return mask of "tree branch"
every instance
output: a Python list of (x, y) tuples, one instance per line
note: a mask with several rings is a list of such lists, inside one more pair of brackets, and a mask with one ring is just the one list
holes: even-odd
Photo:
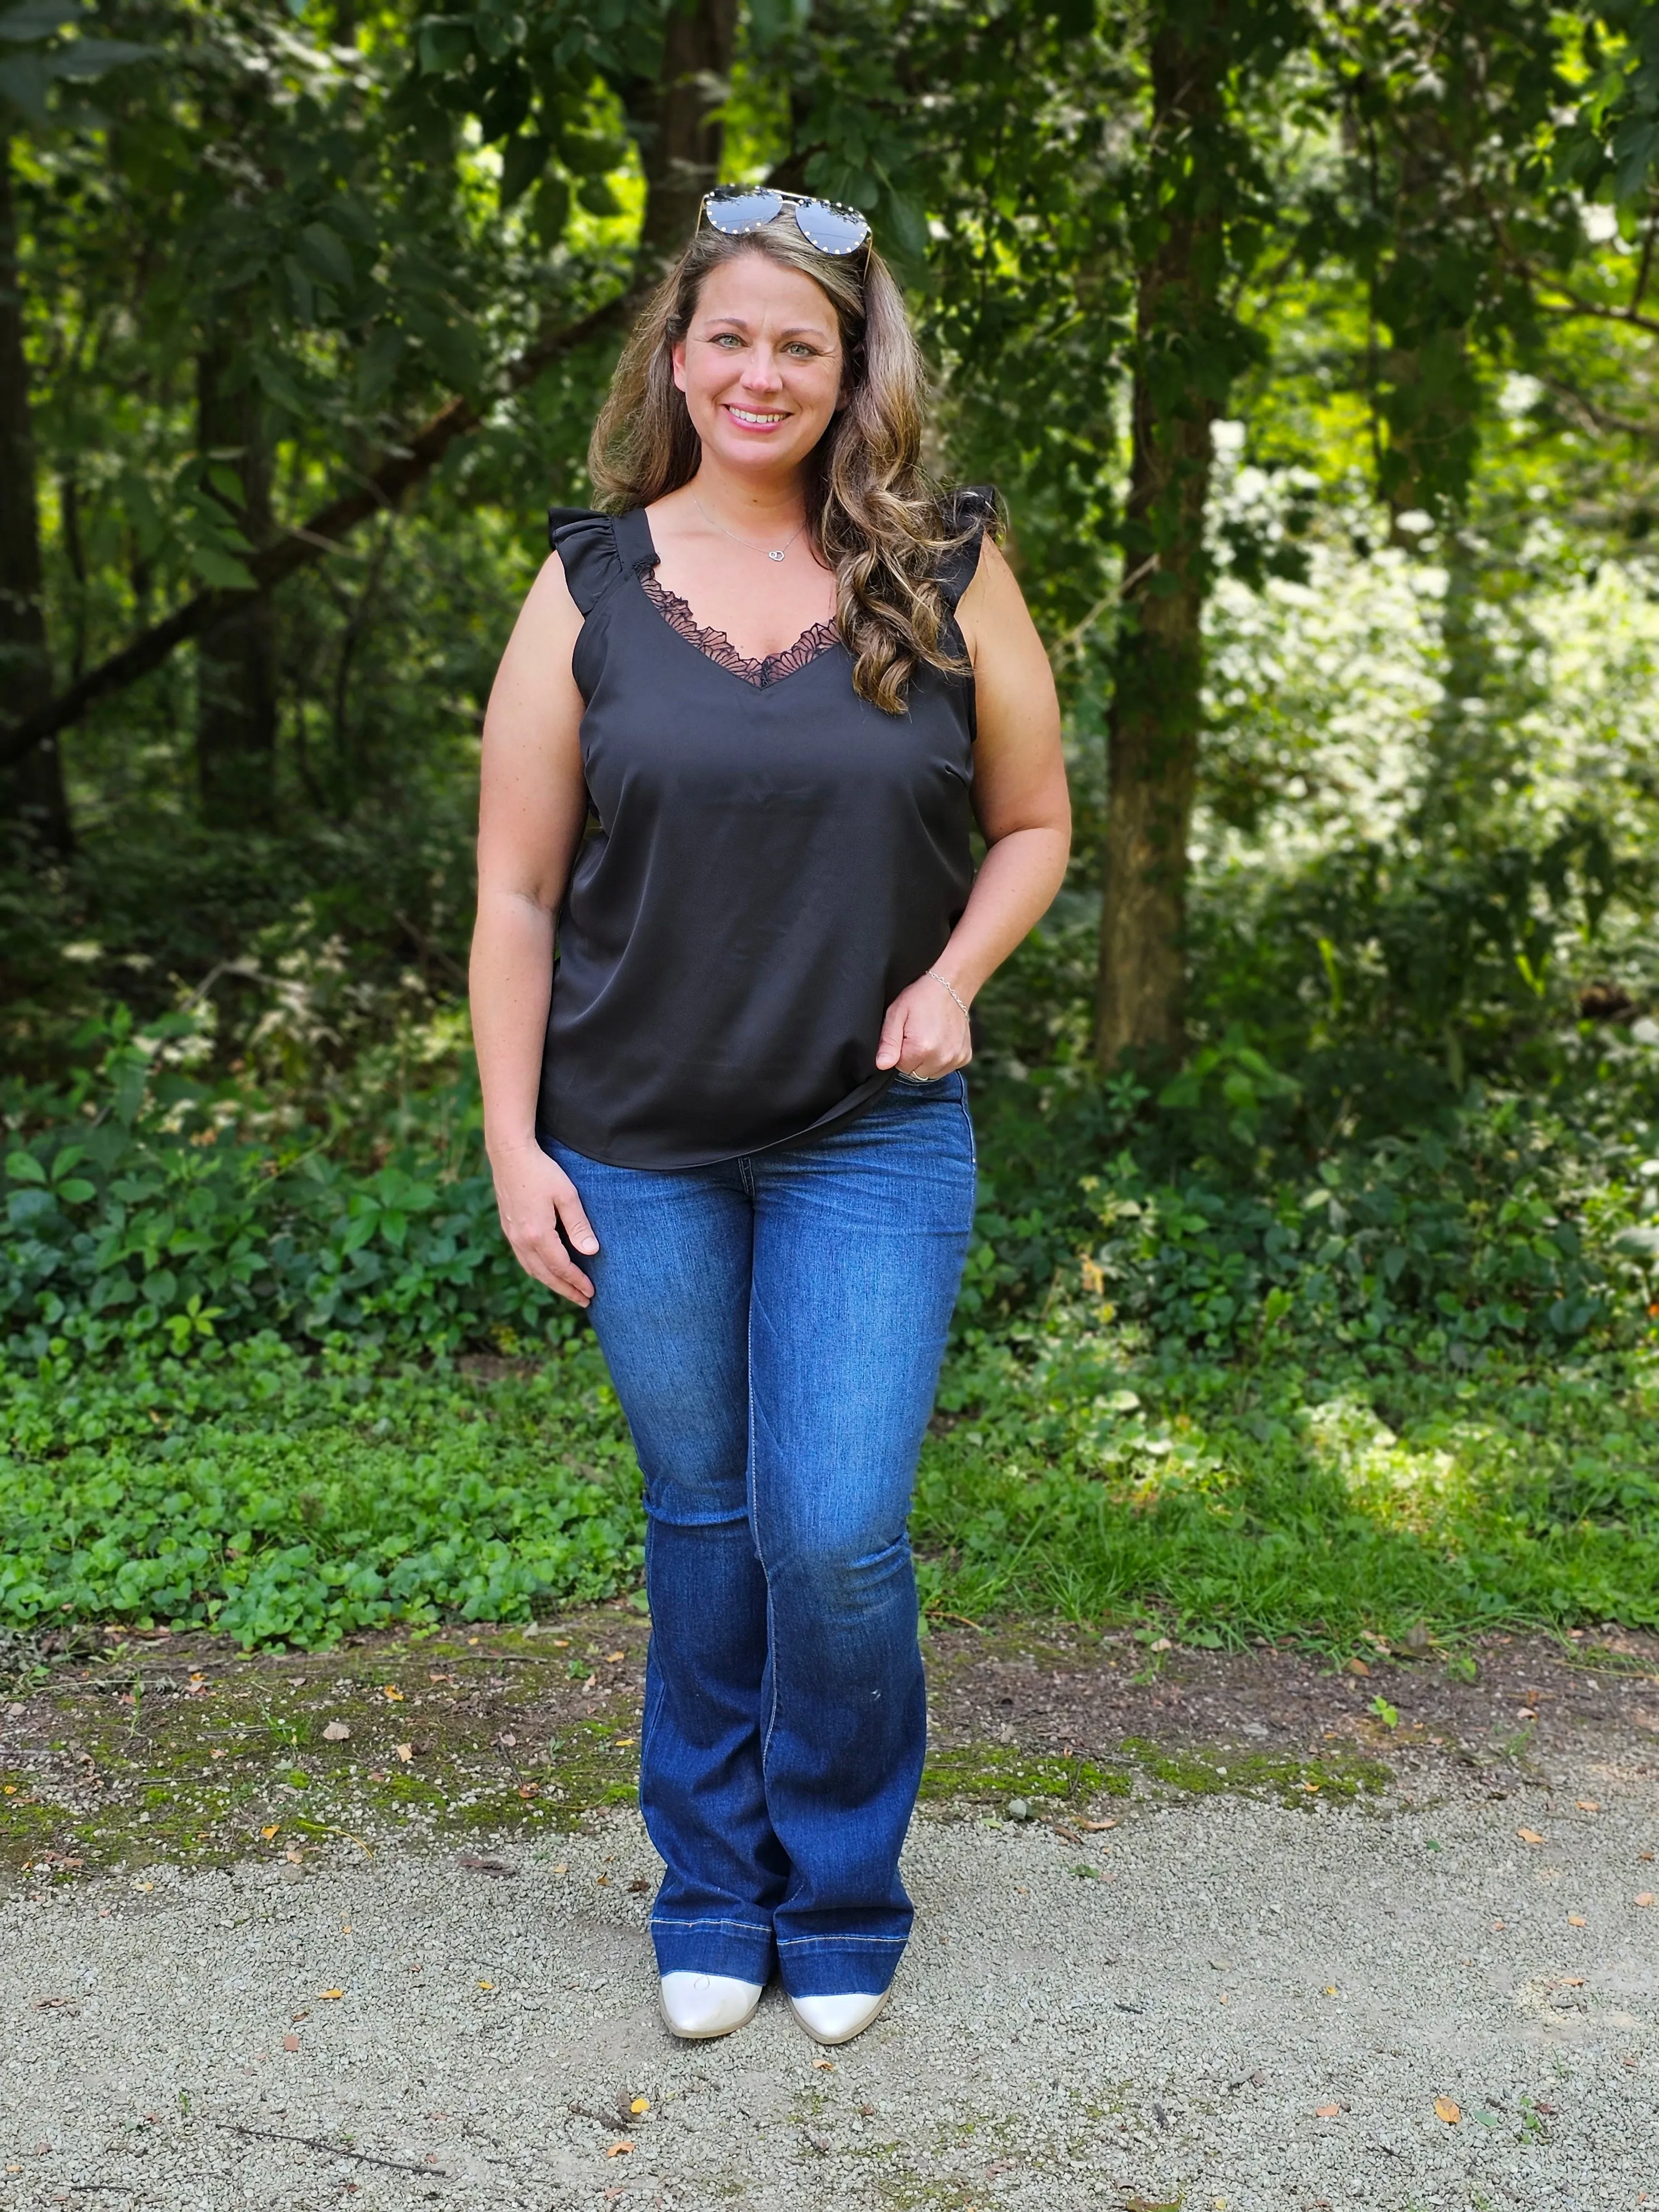
[[(149, 628), (33, 713), (0, 731), (0, 770), (21, 758), (44, 741), (80, 720), (95, 702), (122, 690), (162, 664), (178, 645), (200, 635), (235, 609), (268, 593), (291, 574), (317, 563), (366, 518), (395, 506), (408, 490), (432, 471), (454, 441), (480, 424), (480, 405), (459, 394), (452, 397), (399, 447), (388, 450), (367, 477), (247, 559), (246, 565), (257, 580), (255, 592), (216, 589), (203, 592)], [(570, 324), (544, 328), (533, 343), (507, 362), (499, 379), (498, 393), (524, 389), (558, 358), (590, 340), (626, 326), (645, 295), (636, 285)]]

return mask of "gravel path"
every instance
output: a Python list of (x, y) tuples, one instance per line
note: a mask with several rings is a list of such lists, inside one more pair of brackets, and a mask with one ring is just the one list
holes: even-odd
[(748, 2030), (712, 2045), (676, 2045), (657, 2025), (645, 1919), (656, 1864), (632, 1814), (591, 1815), (582, 1832), (503, 1850), (512, 1875), (469, 1869), (453, 1851), (339, 1845), (314, 1865), (101, 1878), (1, 1904), (0, 2203), (291, 2212), (337, 2205), (559, 2212), (574, 2206), (969, 2208), (1337, 2208), (1659, 2207), (1659, 1921), (1655, 1773), (1642, 1762), (1553, 1776), (1518, 1804), (1473, 1792), (1297, 1811), (1222, 1796), (1118, 1807), (1116, 1826), (1081, 1838), (983, 1815), (918, 1820), (905, 1862), (919, 1923), (888, 2014), (831, 2063), (801, 2036), (774, 1991)]

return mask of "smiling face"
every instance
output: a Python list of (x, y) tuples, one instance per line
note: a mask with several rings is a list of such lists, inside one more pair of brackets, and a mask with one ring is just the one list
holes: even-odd
[(802, 465), (829, 426), (839, 399), (843, 356), (836, 311), (826, 294), (807, 276), (751, 250), (714, 267), (704, 280), (686, 338), (672, 348), (674, 377), (703, 446), (704, 455), (735, 471), (774, 476)]

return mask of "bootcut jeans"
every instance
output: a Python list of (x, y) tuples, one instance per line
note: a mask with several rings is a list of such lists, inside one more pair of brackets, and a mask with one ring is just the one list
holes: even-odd
[(781, 1982), (793, 1996), (884, 1990), (892, 1978), (914, 1917), (896, 1866), (921, 1776), (927, 1720), (907, 1522), (917, 1455), (929, 1415), (973, 1218), (975, 1157), (960, 1073), (925, 1082), (900, 1079), (854, 1122), (819, 1139), (694, 1170), (657, 1172), (605, 1165), (556, 1142), (548, 1147), (578, 1188), (600, 1249), (581, 1262), (596, 1286), (589, 1310), (643, 1469), (651, 1640), (641, 1747), (641, 1810), (666, 1870), (651, 1917), (658, 1967)]

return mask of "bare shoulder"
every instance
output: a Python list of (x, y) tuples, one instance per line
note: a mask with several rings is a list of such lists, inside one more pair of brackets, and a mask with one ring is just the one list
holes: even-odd
[(1013, 647), (1024, 649), (1036, 635), (1018, 580), (1004, 553), (988, 533), (983, 538), (975, 573), (958, 602), (957, 619), (970, 659), (978, 670), (983, 652)]

